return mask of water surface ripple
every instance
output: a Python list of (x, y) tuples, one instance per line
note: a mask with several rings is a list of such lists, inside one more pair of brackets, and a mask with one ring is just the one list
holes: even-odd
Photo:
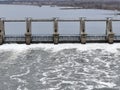
[[(0, 90), (119, 90), (120, 86), (120, 59), (119, 61), (120, 55), (120, 50), (119, 48), (117, 49), (116, 47), (116, 52), (110, 52), (103, 48), (83, 50), (78, 49), (73, 47), (74, 48), (64, 48), (57, 51), (53, 51), (52, 49), (46, 49), (42, 47), (37, 47), (35, 48), (31, 48), (24, 50), (17, 51), (18, 49), (15, 50), (0, 48)], [(97, 89), (99, 88), (104, 88), (102, 89)]]

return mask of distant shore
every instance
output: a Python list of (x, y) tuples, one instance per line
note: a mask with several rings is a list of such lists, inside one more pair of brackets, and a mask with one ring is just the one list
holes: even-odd
[[(90, 0), (84, 1), (86, 0), (72, 1), (73, 0), (69, 1), (51, 1), (53, 0), (49, 1), (37, 1), (39, 2), (33, 1), (21, 1), (17, 0), (19, 1), (0, 1), (0, 4), (4, 4), (17, 5), (32, 5), (41, 7), (43, 5), (58, 6), (65, 7), (60, 9), (101, 9), (112, 10), (116, 10), (120, 11), (120, 1), (116, 0), (105, 0), (107, 1), (101, 0), (92, 0), (88, 1)], [(67, 8), (70, 7), (72, 8)]]

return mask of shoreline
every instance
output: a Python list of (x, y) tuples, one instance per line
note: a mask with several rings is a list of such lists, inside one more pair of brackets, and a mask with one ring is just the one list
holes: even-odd
[(82, 1), (76, 2), (78, 1), (72, 2), (69, 1), (69, 2), (62, 3), (64, 2), (58, 2), (60, 1), (56, 2), (53, 1), (49, 2), (43, 2), (39, 1), (38, 3), (34, 1), (28, 2), (18, 2), (20, 1), (14, 2), (4, 3), (1, 1), (0, 0), (0, 5), (25, 5), (36, 6), (40, 7), (45, 5), (53, 7), (57, 6), (60, 7), (64, 7), (60, 9), (99, 9), (112, 10), (116, 10), (120, 11), (120, 1), (116, 1), (112, 2), (114, 1), (108, 1), (104, 2), (100, 1), (102, 2), (98, 1), (93, 1), (95, 2), (90, 1), (84, 2), (86, 1)]

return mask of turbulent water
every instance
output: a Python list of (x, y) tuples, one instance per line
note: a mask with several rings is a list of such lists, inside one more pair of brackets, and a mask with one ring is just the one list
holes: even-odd
[(0, 46), (0, 90), (119, 90), (120, 88), (120, 44), (115, 44), (111, 45), (107, 44), (88, 44), (84, 45), (78, 44), (61, 44), (57, 45), (49, 44), (34, 44), (29, 46), (21, 44), (22, 45), (14, 44), (7, 44)]

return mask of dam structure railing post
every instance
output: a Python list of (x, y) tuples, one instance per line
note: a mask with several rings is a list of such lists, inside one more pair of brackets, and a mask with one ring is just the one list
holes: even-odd
[(28, 46), (31, 42), (31, 34), (32, 36), (31, 29), (31, 18), (27, 18), (26, 21), (26, 27), (25, 40), (25, 41)]
[(107, 18), (106, 23), (106, 35), (107, 37), (106, 38), (108, 42), (108, 43), (112, 44), (114, 41), (114, 34), (112, 30), (112, 22), (111, 18)]
[(4, 40), (5, 33), (4, 26), (4, 21), (1, 17), (0, 19), (0, 45), (3, 44)]
[(86, 36), (87, 34), (85, 32), (85, 18), (81, 18), (80, 21), (80, 40), (82, 44), (85, 44), (86, 42)]
[[(111, 44), (114, 42), (120, 42), (120, 37), (119, 30), (117, 34), (114, 34), (113, 31), (112, 22), (120, 22), (120, 19), (114, 19), (110, 18), (104, 19), (87, 19), (83, 17), (82, 17), (78, 19), (61, 19), (57, 18), (45, 19), (35, 19), (29, 18), (17, 20), (6, 19), (0, 18), (0, 44), (7, 43), (27, 43), (25, 44), (30, 45), (32, 43), (52, 43), (56, 44), (61, 43), (79, 43), (84, 44), (90, 42), (99, 42), (97, 43), (105, 42), (103, 43), (107, 42)], [(10, 35), (6, 34), (5, 29), (6, 21), (7, 23), (14, 22), (24, 22), (26, 26), (26, 29), (25, 34), (21, 35), (17, 35), (17, 34), (14, 35)], [(48, 22), (52, 23), (53, 27), (53, 31), (52, 34), (39, 34), (39, 32), (36, 34), (32, 34), (32, 27), (33, 22)], [(62, 29), (60, 28), (58, 28), (59, 22), (63, 24), (65, 22), (78, 22), (79, 24), (79, 33), (77, 34), (59, 34), (58, 29)], [(106, 28), (104, 30), (105, 33), (103, 34), (94, 34), (96, 33), (88, 34), (90, 33), (85, 31), (88, 29), (90, 28), (87, 28), (86, 30), (86, 22), (102, 22), (106, 23)], [(96, 28), (94, 29), (98, 30), (98, 28)], [(11, 31), (10, 31), (11, 33), (13, 32)], [(62, 33), (64, 33), (63, 31)], [(49, 30), (49, 27), (48, 28)]]
[(54, 27), (53, 40), (54, 44), (58, 44), (59, 40), (58, 27), (58, 23), (57, 18), (55, 18), (53, 19), (54, 23)]

